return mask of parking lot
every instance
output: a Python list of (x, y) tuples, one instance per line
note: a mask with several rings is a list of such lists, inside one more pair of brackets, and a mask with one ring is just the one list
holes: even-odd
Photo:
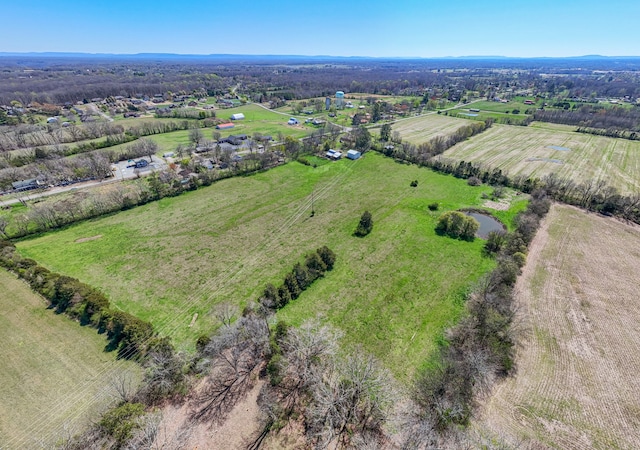
[(123, 161), (112, 164), (112, 170), (115, 178), (119, 180), (130, 179), (139, 176), (143, 176), (147, 175), (153, 171), (163, 170), (167, 168), (167, 163), (161, 158), (157, 156), (153, 156), (153, 160), (145, 167), (135, 169), (135, 161), (145, 160), (149, 161), (148, 157), (137, 158), (133, 160)]

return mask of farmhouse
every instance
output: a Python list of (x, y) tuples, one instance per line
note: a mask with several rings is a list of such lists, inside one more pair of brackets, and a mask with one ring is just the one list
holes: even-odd
[(243, 113), (236, 113), (231, 115), (230, 119), (235, 121), (236, 120), (241, 120), (245, 119), (245, 117)]
[(347, 153), (347, 158), (354, 160), (355, 160), (361, 157), (361, 152), (360, 152), (356, 150), (348, 150)]
[(242, 135), (229, 135), (228, 137), (222, 138), (218, 140), (218, 143), (222, 144), (223, 143), (227, 143), (233, 145), (241, 145), (243, 140), (244, 141), (249, 137), (245, 134), (240, 134)]

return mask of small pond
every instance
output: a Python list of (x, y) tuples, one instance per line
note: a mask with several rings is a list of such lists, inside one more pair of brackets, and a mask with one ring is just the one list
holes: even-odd
[(465, 212), (466, 215), (474, 218), (481, 224), (477, 233), (476, 233), (479, 238), (487, 239), (488, 235), (491, 231), (505, 231), (505, 226), (501, 222), (489, 215), (476, 212)]

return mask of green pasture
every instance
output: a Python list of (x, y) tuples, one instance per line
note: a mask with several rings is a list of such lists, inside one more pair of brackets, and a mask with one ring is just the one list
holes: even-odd
[(71, 433), (79, 433), (90, 420), (97, 418), (101, 408), (113, 403), (115, 394), (112, 381), (119, 373), (131, 377), (134, 388), (140, 369), (136, 364), (123, 361), (116, 361), (114, 353), (104, 353), (106, 339), (94, 329), (83, 327), (64, 316), (47, 309), (45, 301), (31, 291), (27, 284), (0, 268), (0, 339), (3, 344), (0, 348), (0, 359), (2, 363), (0, 376), (0, 448), (14, 449), (39, 448), (54, 448), (55, 442)]
[[(465, 242), (435, 235), (436, 220), (443, 211), (481, 205), (489, 187), (470, 187), (466, 182), (413, 165), (401, 164), (373, 152), (356, 161), (343, 160), (313, 167), (293, 162), (260, 174), (225, 180), (206, 188), (77, 225), (18, 243), (18, 251), (55, 271), (74, 276), (104, 291), (116, 306), (152, 322), (161, 333), (172, 336), (180, 349), (193, 349), (196, 338), (202, 333), (210, 333), (220, 324), (214, 314), (221, 304), (245, 305), (258, 299), (267, 282), (279, 284), (288, 270), (308, 252), (327, 244), (337, 255), (336, 267), (278, 315), (295, 325), (310, 317), (329, 322), (344, 331), (346, 343), (359, 344), (379, 357), (402, 378), (408, 377), (434, 348), (434, 341), (446, 327), (454, 323), (462, 310), (464, 294), (472, 283), (492, 268), (495, 262), (482, 256), (483, 241)], [(373, 213), (374, 231), (365, 238), (356, 238), (352, 234), (364, 209)], [(436, 201), (441, 207), (434, 213), (426, 207)], [(414, 179), (418, 181), (418, 187), (409, 186)], [(521, 202), (506, 217), (521, 208)], [(311, 217), (312, 200), (315, 215)]]

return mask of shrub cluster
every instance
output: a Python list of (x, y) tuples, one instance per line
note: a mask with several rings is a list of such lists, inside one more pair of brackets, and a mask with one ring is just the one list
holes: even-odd
[(480, 225), (476, 219), (458, 211), (448, 211), (441, 215), (436, 226), (436, 232), (442, 235), (446, 235), (451, 237), (469, 241), (473, 241)]
[(285, 306), (292, 300), (294, 300), (317, 279), (324, 276), (325, 272), (332, 270), (336, 258), (335, 253), (326, 246), (323, 246), (305, 257), (304, 263), (296, 263), (291, 272), (287, 273), (282, 284), (276, 288), (273, 284), (269, 283), (266, 287), (259, 301), (265, 308), (272, 310), (276, 310)]
[(365, 211), (362, 215), (359, 223), (354, 233), (354, 235), (359, 237), (363, 237), (367, 235), (372, 231), (373, 225), (372, 215), (369, 211)]
[(27, 282), (33, 290), (41, 295), (50, 302), (50, 307), (55, 309), (59, 313), (64, 313), (70, 317), (79, 321), (83, 324), (88, 324), (96, 328), (101, 332), (106, 332), (109, 342), (107, 346), (108, 350), (118, 350), (119, 357), (126, 358), (133, 358), (143, 355), (147, 349), (147, 341), (155, 334), (151, 324), (125, 312), (111, 309), (109, 301), (101, 292), (77, 279), (55, 273), (41, 266), (32, 259), (24, 258), (15, 251), (15, 246), (8, 241), (0, 240), (0, 265)]

